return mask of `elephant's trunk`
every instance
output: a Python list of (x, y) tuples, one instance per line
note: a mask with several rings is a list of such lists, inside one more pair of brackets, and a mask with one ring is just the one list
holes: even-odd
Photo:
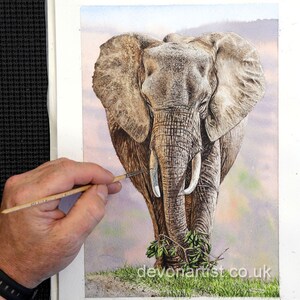
[[(162, 194), (164, 205), (165, 220), (169, 238), (182, 245), (184, 244), (184, 239), (187, 233), (188, 229), (185, 206), (185, 194), (190, 193), (195, 188), (199, 178), (201, 161), (199, 152), (201, 147), (199, 114), (190, 108), (183, 106), (173, 108), (155, 111), (151, 147), (152, 150), (150, 162), (152, 185), (157, 198), (160, 194), (158, 175), (158, 165), (160, 168), (161, 176)], [(185, 183), (186, 171), (189, 163), (194, 157), (193, 166), (194, 173), (189, 187), (185, 191)]]

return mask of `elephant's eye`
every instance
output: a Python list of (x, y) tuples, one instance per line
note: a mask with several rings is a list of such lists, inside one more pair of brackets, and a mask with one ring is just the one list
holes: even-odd
[(208, 103), (208, 93), (204, 93), (201, 98), (202, 98), (202, 99), (198, 107), (200, 113), (202, 114), (206, 112), (207, 111)]
[(145, 100), (147, 106), (149, 110), (149, 112), (152, 118), (153, 116), (153, 108), (147, 97), (145, 97), (146, 99), (145, 98), (146, 102)]
[(152, 75), (155, 70), (156, 66), (156, 64), (154, 60), (150, 58), (144, 60), (144, 65), (146, 77), (148, 77)]
[(154, 68), (152, 67), (148, 67), (146, 70), (146, 76), (148, 77), (152, 75), (154, 70)]
[(207, 100), (205, 100), (201, 102), (199, 106), (200, 111), (201, 110), (206, 108), (207, 104)]
[(205, 75), (206, 67), (203, 65), (198, 65), (198, 70), (202, 77), (203, 76)]
[(144, 98), (146, 98), (146, 102), (147, 106), (150, 106), (148, 107), (152, 108), (151, 104), (147, 97)]
[(147, 106), (152, 109), (152, 106), (147, 96), (144, 91), (143, 86), (142, 84), (141, 94)]

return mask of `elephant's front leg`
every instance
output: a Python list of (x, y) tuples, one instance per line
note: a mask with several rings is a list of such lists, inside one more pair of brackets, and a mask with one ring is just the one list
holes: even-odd
[[(202, 235), (206, 240), (209, 244), (211, 234), (217, 201), (220, 182), (220, 175), (221, 163), (220, 148), (219, 141), (217, 141), (205, 148), (202, 156), (201, 175), (199, 182), (193, 194), (191, 214), (191, 229), (197, 232)], [(205, 251), (208, 249), (202, 249)]]

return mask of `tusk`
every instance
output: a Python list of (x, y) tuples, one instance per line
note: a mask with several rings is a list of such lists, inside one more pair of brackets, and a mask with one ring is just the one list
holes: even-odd
[(192, 176), (189, 187), (184, 190), (184, 194), (187, 195), (191, 194), (193, 192), (197, 185), (199, 180), (201, 168), (201, 154), (202, 153), (198, 152), (192, 161)]
[(156, 197), (160, 198), (161, 196), (160, 190), (158, 182), (158, 161), (156, 155), (153, 150), (151, 150), (150, 159), (150, 176), (152, 188), (153, 192)]

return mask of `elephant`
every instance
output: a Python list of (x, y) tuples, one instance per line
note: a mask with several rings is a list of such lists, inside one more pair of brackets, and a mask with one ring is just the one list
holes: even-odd
[[(208, 33), (198, 37), (189, 37), (176, 34), (169, 34), (161, 41), (142, 34), (128, 33), (115, 36), (100, 46), (100, 54), (95, 64), (93, 79), (93, 90), (104, 106), (112, 142), (119, 158), (126, 171), (143, 170), (149, 171), (131, 179), (133, 184), (145, 199), (152, 220), (155, 239), (158, 240), (160, 236), (166, 236), (174, 243), (183, 247), (186, 243), (186, 234), (191, 231), (201, 233), (210, 242), (220, 185), (235, 161), (241, 147), (248, 115), (255, 105), (264, 95), (265, 79), (257, 50), (246, 40), (233, 32), (223, 33)], [(156, 266), (178, 268), (183, 260), (182, 253), (174, 256), (164, 254), (157, 259)]]

